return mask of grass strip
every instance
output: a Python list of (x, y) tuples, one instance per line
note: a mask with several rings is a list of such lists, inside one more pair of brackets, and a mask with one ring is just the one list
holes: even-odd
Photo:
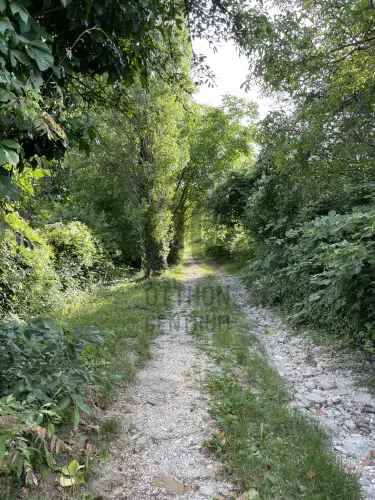
[[(243, 490), (249, 492), (249, 498), (273, 499), (362, 499), (357, 478), (346, 471), (340, 462), (330, 449), (329, 440), (322, 430), (312, 421), (290, 407), (290, 397), (279, 375), (269, 364), (254, 334), (254, 326), (232, 301), (220, 281), (213, 276), (203, 276), (193, 297), (193, 323), (192, 334), (198, 338), (202, 347), (216, 360), (219, 369), (210, 375), (207, 385), (212, 396), (211, 413), (218, 425), (218, 430), (212, 437), (208, 445), (224, 463), (227, 470), (240, 485)], [(208, 304), (202, 297), (201, 291), (211, 287), (215, 291), (204, 296), (217, 297)]]
[(131, 382), (137, 369), (150, 357), (150, 350), (153, 339), (159, 334), (159, 320), (163, 318), (169, 309), (173, 297), (177, 289), (177, 285), (172, 272), (161, 277), (153, 279), (124, 282), (111, 287), (103, 287), (79, 300), (72, 300), (66, 303), (58, 313), (58, 319), (74, 331), (94, 327), (105, 336), (105, 342), (99, 356), (92, 360), (98, 383), (98, 388), (105, 399), (100, 403), (104, 405), (112, 400), (113, 392), (118, 386), (119, 382)]

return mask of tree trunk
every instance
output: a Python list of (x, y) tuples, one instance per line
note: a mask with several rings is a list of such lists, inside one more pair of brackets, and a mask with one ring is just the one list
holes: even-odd
[(168, 264), (174, 265), (178, 263), (181, 259), (184, 248), (185, 228), (185, 210), (179, 212), (175, 215), (174, 224), (174, 235), (170, 251), (168, 257)]
[(160, 273), (166, 267), (166, 263), (163, 257), (162, 246), (158, 241), (155, 236), (155, 232), (153, 212), (152, 207), (150, 207), (146, 216), (145, 226), (144, 243), (144, 262), (145, 274), (147, 278), (148, 278), (157, 273)]

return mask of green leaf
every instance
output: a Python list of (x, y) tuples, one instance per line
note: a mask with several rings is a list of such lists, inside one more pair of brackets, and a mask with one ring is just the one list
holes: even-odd
[(7, 0), (0, 0), (0, 12), (4, 12), (6, 10), (7, 4)]
[(67, 468), (69, 475), (74, 476), (82, 469), (84, 468), (84, 466), (79, 464), (80, 463), (76, 460), (72, 460), (69, 464)]
[(54, 62), (54, 58), (47, 48), (47, 50), (39, 48), (32, 46), (26, 46), (25, 48), (28, 55), (33, 59), (34, 59), (40, 71), (45, 71), (53, 66)]
[(10, 57), (13, 58), (17, 59), (17, 61), (24, 65), (29, 66), (30, 64), (30, 60), (28, 56), (23, 52), (19, 50), (15, 49), (14, 49), (10, 51)]
[(19, 154), (12, 150), (7, 150), (6, 153), (7, 161), (5, 162), (15, 166), (19, 163)]
[(79, 425), (80, 419), (80, 413), (77, 407), (75, 407), (74, 410), (73, 422), (75, 427), (77, 427)]
[(19, 39), (23, 40), (28, 46), (32, 46), (37, 48), (41, 50), (49, 52), (50, 50), (47, 44), (41, 40), (30, 40), (26, 38), (20, 36)]
[(66, 397), (60, 402), (58, 406), (59, 412), (63, 412), (68, 408), (70, 407), (72, 403), (72, 399), (70, 397)]
[(83, 412), (87, 414), (91, 414), (91, 410), (90, 409), (84, 402), (81, 396), (80, 397), (79, 395), (74, 397), (74, 401), (77, 407)]
[(29, 80), (34, 89), (35, 89), (39, 90), (43, 83), (43, 80), (39, 72), (35, 71), (34, 71), (30, 73), (30, 77)]
[(14, 96), (14, 94), (4, 89), (1, 89), (0, 87), (0, 102), (4, 103), (10, 101)]
[(0, 165), (8, 164), (13, 165), (17, 165), (19, 161), (19, 155), (17, 151), (17, 143), (14, 141), (3, 140), (0, 144)]
[(12, 24), (8, 18), (6, 17), (1, 19), (0, 20), (0, 33), (4, 33), (7, 31), (14, 31), (14, 28)]
[(29, 22), (30, 16), (28, 12), (24, 9), (24, 7), (17, 3), (13, 3), (13, 1), (10, 5), (10, 9), (13, 15), (14, 15), (18, 14), (20, 17), (23, 23), (27, 24)]
[(0, 145), (9, 149), (14, 149), (12, 150), (18, 151), (20, 150), (20, 146), (18, 142), (14, 140), (10, 139), (3, 139), (0, 143)]
[(13, 183), (10, 177), (0, 176), (0, 193), (1, 197), (4, 197), (11, 201), (15, 201), (19, 200), (20, 196), (20, 191), (18, 187)]

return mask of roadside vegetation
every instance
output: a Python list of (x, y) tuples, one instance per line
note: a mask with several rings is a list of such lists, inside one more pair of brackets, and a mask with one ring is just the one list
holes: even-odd
[(294, 321), (320, 329), (323, 335), (338, 336), (373, 356), (375, 339), (374, 294), (375, 263), (374, 258), (374, 130), (371, 124), (374, 117), (374, 86), (373, 69), (375, 8), (370, 1), (344, 1), (339, 5), (333, 1), (294, 2), (286, 0), (274, 3), (275, 10), (255, 6), (250, 15), (254, 27), (263, 26), (245, 35), (242, 46), (250, 61), (250, 77), (259, 78), (265, 88), (286, 101), (282, 109), (271, 113), (258, 125), (256, 139), (260, 147), (255, 167), (229, 172), (225, 181), (215, 188), (207, 204), (210, 215), (205, 225), (204, 237), (209, 251), (236, 259), (246, 258), (245, 277), (261, 302), (282, 306)]
[(37, 486), (41, 485), (45, 495), (64, 496), (64, 490), (71, 490), (74, 498), (83, 493), (93, 461), (104, 457), (108, 440), (116, 433), (116, 422), (100, 419), (103, 412), (109, 405), (120, 387), (124, 390), (132, 380), (137, 370), (149, 358), (151, 341), (159, 334), (159, 320), (166, 312), (177, 289), (173, 277), (146, 281), (125, 280), (111, 286), (100, 286), (91, 292), (81, 292), (68, 300), (54, 316), (54, 321), (48, 319), (14, 323), (2, 331), (0, 356), (2, 370), (1, 387), (5, 394), (0, 401), (1, 447), (1, 465), (3, 473), (0, 477), (1, 496), (5, 499), (15, 498), (18, 492), (25, 497), (38, 496)]

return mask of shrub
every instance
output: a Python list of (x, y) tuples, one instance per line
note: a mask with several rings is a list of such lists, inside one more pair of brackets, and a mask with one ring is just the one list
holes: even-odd
[(0, 328), (0, 396), (13, 394), (19, 399), (25, 401), (29, 404), (38, 404), (52, 403), (67, 397), (75, 400), (75, 394), (82, 392), (81, 388), (87, 381), (86, 374), (87, 370), (82, 355), (88, 346), (100, 341), (100, 337), (92, 332), (75, 332), (67, 331), (53, 323), (45, 320), (36, 319), (29, 323), (13, 322), (4, 323)]
[(214, 258), (234, 258), (246, 256), (249, 252), (248, 238), (240, 224), (230, 227), (221, 224), (217, 224), (208, 222), (201, 234), (201, 243), (204, 253)]
[(65, 288), (71, 288), (86, 281), (90, 278), (90, 273), (97, 261), (99, 256), (98, 245), (93, 236), (89, 228), (84, 224), (78, 221), (74, 221), (67, 223), (61, 222), (45, 226), (44, 233), (47, 240), (54, 249), (56, 264), (56, 268), (62, 283)]
[(53, 301), (60, 288), (60, 282), (53, 266), (53, 253), (52, 249), (38, 232), (34, 230), (17, 213), (13, 212), (4, 216), (5, 224), (4, 230), (0, 234), (0, 311), (2, 316), (10, 312), (25, 313), (31, 311), (35, 312), (43, 309)]
[(102, 337), (94, 330), (74, 332), (66, 330), (51, 322), (36, 320), (28, 324), (24, 322), (13, 322), (3, 323), (0, 328), (0, 474), (12, 474), (29, 482), (34, 483), (33, 469), (36, 463), (42, 462), (54, 467), (54, 454), (62, 450), (62, 444), (55, 434), (55, 426), (63, 421), (66, 416), (73, 415), (75, 424), (79, 423), (80, 413), (89, 411), (83, 399), (88, 386), (94, 379), (95, 364), (92, 360), (98, 356), (97, 350), (103, 346)]
[(209, 195), (206, 201), (208, 216), (205, 221), (205, 225), (202, 235), (202, 242), (206, 253), (215, 257), (246, 257), (250, 251), (248, 235), (245, 232), (243, 223), (249, 196), (254, 187), (254, 172), (252, 166), (248, 166), (239, 170), (231, 170), (227, 172), (222, 180)]
[[(34, 486), (38, 483), (34, 471), (34, 465), (38, 462), (47, 463), (51, 467), (55, 467), (54, 454), (63, 450), (65, 445), (55, 434), (55, 425), (61, 422), (61, 417), (46, 404), (37, 410), (31, 408), (24, 402), (17, 401), (13, 395), (0, 398), (0, 474), (3, 498), (15, 498), (14, 483), (19, 484), (25, 483)], [(14, 481), (9, 481), (10, 477)]]
[(375, 302), (375, 208), (343, 214), (338, 214), (333, 212), (326, 216), (320, 217), (293, 230), (288, 231), (283, 239), (275, 238), (268, 240), (262, 256), (252, 263), (247, 276), (266, 300), (287, 305), (297, 320), (306, 321), (335, 333), (349, 335), (369, 348), (375, 344), (375, 312), (373, 306)]

